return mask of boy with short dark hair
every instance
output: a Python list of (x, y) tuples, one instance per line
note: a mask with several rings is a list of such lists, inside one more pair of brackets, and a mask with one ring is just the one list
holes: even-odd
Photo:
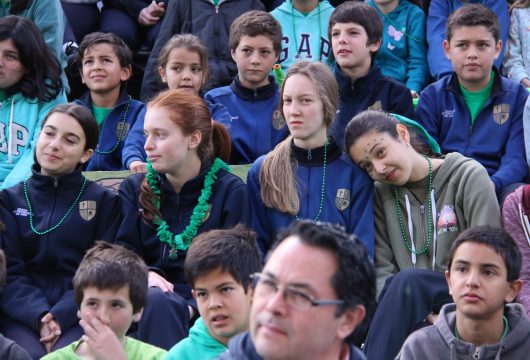
[(237, 66), (238, 72), (231, 85), (211, 90), (205, 95), (205, 99), (211, 103), (219, 103), (225, 106), (231, 116), (230, 124), (221, 120), (222, 124), (226, 127), (230, 134), (232, 142), (231, 164), (246, 164), (254, 162), (258, 157), (269, 152), (288, 135), (288, 129), (277, 108), (279, 103), (279, 89), (274, 77), (269, 75), (281, 52), (282, 29), (279, 23), (268, 13), (256, 10), (244, 13), (233, 22), (230, 28), (229, 46), (231, 50), (231, 55)]
[(86, 36), (80, 44), (77, 59), (82, 81), (90, 89), (84, 95), (75, 102), (84, 106), (93, 114), (100, 127), (100, 136), (98, 145), (92, 157), (86, 165), (86, 171), (122, 170), (126, 169), (122, 164), (122, 158), (127, 156), (124, 144), (129, 131), (138, 118), (143, 118), (145, 111), (145, 104), (132, 99), (126, 92), (125, 84), (131, 75), (132, 67), (132, 52), (121, 38), (111, 33), (96, 32)]
[(365, 110), (379, 110), (398, 114), (414, 119), (414, 112), (410, 90), (404, 85), (396, 80), (382, 75), (375, 63), (374, 59), (381, 45), (383, 26), (380, 18), (375, 9), (363, 2), (349, 1), (343, 3), (337, 7), (331, 16), (328, 30), (336, 63), (334, 71), (336, 79), (339, 85), (340, 99), (340, 105), (335, 120), (330, 127), (337, 143), (343, 145), (345, 127), (352, 117)]
[(182, 340), (170, 350), (167, 360), (173, 359), (178, 360), (210, 359), (215, 358), (227, 349), (228, 341), (235, 335), (248, 330), (250, 309), (253, 293), (252, 283), (249, 276), (261, 270), (261, 260), (254, 233), (240, 225), (232, 229), (212, 230), (201, 234), (195, 238), (189, 248), (185, 261), (184, 269), (186, 277), (192, 289), (193, 296), (196, 300), (201, 317), (197, 319), (190, 331), (189, 337)]
[(157, 360), (166, 358), (166, 351), (126, 336), (131, 323), (139, 321), (147, 299), (147, 284), (148, 270), (142, 259), (134, 253), (121, 246), (98, 241), (95, 246), (88, 251), (79, 266), (73, 280), (75, 299), (79, 307), (78, 314), (85, 335), (77, 341), (42, 358), (47, 360), (60, 359), (136, 359), (140, 360), (147, 359)]
[(421, 94), (416, 113), (418, 120), (440, 145), (443, 153), (458, 152), (479, 162), (485, 167), (501, 202), (511, 192), (523, 182), (528, 173), (528, 167), (526, 163), (523, 130), (523, 112), (528, 93), (523, 86), (509, 79), (502, 77), (493, 64), (500, 55), (502, 46), (498, 18), (492, 10), (480, 4), (467, 4), (455, 11), (448, 19), (444, 49), (446, 57), (451, 60), (454, 72), (427, 87)]
[(527, 358), (530, 350), (530, 320), (521, 304), (507, 304), (514, 300), (521, 289), (522, 283), (519, 277), (521, 266), (521, 254), (515, 242), (504, 230), (487, 226), (481, 226), (463, 231), (451, 247), (448, 269), (445, 273), (450, 292), (454, 300), (454, 304), (448, 304), (443, 307), (434, 325), (418, 330), (407, 339), (397, 359), (472, 359), (490, 359), (517, 360)]

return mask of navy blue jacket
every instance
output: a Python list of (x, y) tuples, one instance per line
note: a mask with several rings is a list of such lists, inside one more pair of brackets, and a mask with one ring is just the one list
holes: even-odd
[(498, 71), (494, 68), (495, 76), (490, 99), (477, 116), (473, 125), (471, 125), (471, 116), (460, 89), (456, 74), (449, 75), (428, 86), (421, 94), (416, 113), (417, 119), (434, 138), (440, 146), (443, 153), (458, 152), (467, 157), (475, 159), (485, 167), (498, 192), (510, 184), (523, 181), (529, 172), (525, 156), (525, 148), (523, 132), (523, 112), (528, 93), (522, 85), (499, 75)]
[[(126, 178), (119, 187), (119, 194), (121, 199), (123, 219), (117, 237), (117, 242), (127, 246), (141, 255), (148, 266), (154, 271), (158, 272), (171, 282), (180, 285), (186, 285), (183, 268), (186, 251), (178, 251), (176, 260), (170, 258), (170, 247), (159, 240), (156, 234), (156, 227), (145, 221), (141, 214), (142, 208), (139, 201), (140, 188), (146, 174), (135, 174)], [(240, 178), (221, 169), (212, 188), (213, 193), (209, 201), (211, 205), (211, 210), (208, 217), (198, 229), (198, 233), (213, 229), (230, 228), (240, 223), (248, 224), (249, 211), (245, 186)], [(158, 176), (159, 185), (163, 195), (163, 201), (161, 207), (162, 218), (167, 222), (170, 231), (174, 234), (180, 233), (188, 226), (192, 212), (196, 205), (204, 184), (204, 178), (210, 167), (209, 163), (203, 165), (199, 175), (185, 183), (179, 193), (175, 192), (163, 174)], [(189, 287), (184, 286), (182, 295), (186, 298), (190, 298)]]
[[(6, 224), (6, 230), (1, 233), (1, 245), (6, 253), (7, 263), (7, 281), (1, 301), (1, 308), (9, 317), (35, 329), (39, 317), (50, 311), (63, 330), (78, 323), (77, 310), (72, 287), (72, 280), (76, 270), (86, 251), (91, 248), (96, 240), (113, 241), (120, 222), (120, 210), (119, 199), (112, 191), (93, 182), (87, 180), (85, 188), (80, 198), (62, 224), (56, 229), (44, 235), (38, 235), (30, 229), (29, 209), (25, 198), (23, 182), (0, 192), (0, 210), (1, 220)], [(37, 173), (34, 166), (32, 177), (27, 182), (29, 196), (33, 214), (33, 224), (35, 229), (42, 232), (58, 224), (77, 198), (84, 179), (79, 169), (72, 173), (61, 177), (44, 176)]]
[(269, 152), (280, 142), (288, 136), (288, 129), (281, 117), (278, 109), (279, 101), (279, 89), (273, 77), (269, 76), (269, 84), (254, 90), (243, 87), (236, 76), (231, 85), (211, 90), (205, 95), (205, 99), (214, 104), (219, 103), (224, 105), (230, 114), (230, 120), (218, 119), (229, 131), (232, 143), (232, 150), (230, 160), (230, 164), (246, 164), (254, 162), (258, 157)]
[[(229, 343), (228, 350), (220, 355), (219, 360), (264, 360), (256, 351), (249, 332), (245, 332), (232, 338)], [(365, 355), (357, 348), (353, 345), (349, 344), (349, 356), (348, 360), (366, 360)], [(314, 325), (318, 327), (318, 324)], [(307, 341), (311, 341), (309, 338)]]
[[(374, 219), (373, 196), (373, 181), (344, 155), (333, 140), (328, 147), (326, 173), (325, 196), (321, 215), (319, 220), (339, 224), (345, 227), (347, 232), (355, 234), (363, 241), (372, 257), (374, 256)], [(296, 174), (298, 180), (300, 204), (299, 219), (315, 219), (319, 209), (322, 184), (324, 146), (308, 151), (297, 147), (291, 142), (291, 148), (293, 156), (297, 161)], [(259, 158), (251, 167), (248, 174), (247, 183), (248, 194), (253, 212), (251, 224), (252, 229), (258, 233), (258, 241), (261, 250), (265, 255), (274, 242), (276, 233), (282, 229), (288, 227), (295, 217), (271, 208), (266, 207), (261, 198), (259, 176), (262, 164), (267, 155)]]
[[(86, 171), (104, 171), (127, 170), (122, 164), (122, 151), (124, 151), (124, 145), (130, 130), (139, 118), (142, 122), (145, 115), (145, 104), (136, 100), (130, 99), (124, 88), (122, 88), (116, 105), (106, 117), (100, 131), (99, 142), (94, 154), (85, 166)], [(92, 114), (92, 102), (89, 90), (81, 97), (73, 102), (85, 106)], [(123, 117), (126, 110), (125, 126), (122, 137), (120, 139)], [(117, 144), (117, 147), (110, 153), (101, 153), (97, 151), (110, 152)]]
[(353, 82), (349, 76), (343, 74), (338, 64), (335, 65), (334, 72), (335, 77), (339, 85), (340, 101), (339, 109), (330, 130), (340, 147), (344, 147), (344, 134), (346, 126), (353, 117), (364, 110), (379, 110), (399, 114), (414, 119), (414, 112), (411, 94), (409, 89), (404, 85), (396, 80), (382, 75), (378, 67), (373, 62), (369, 72), (365, 77), (359, 78)]

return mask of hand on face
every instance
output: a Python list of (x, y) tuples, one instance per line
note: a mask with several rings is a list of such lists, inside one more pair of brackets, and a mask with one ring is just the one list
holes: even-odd
[(82, 319), (78, 322), (83, 329), (85, 334), (82, 339), (88, 346), (92, 354), (99, 360), (126, 360), (127, 358), (124, 350), (124, 346), (110, 327), (104, 324), (97, 318), (87, 313), (86, 320)]

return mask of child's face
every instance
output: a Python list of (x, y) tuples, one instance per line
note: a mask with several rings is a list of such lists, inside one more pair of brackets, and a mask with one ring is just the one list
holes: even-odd
[(500, 40), (496, 42), (493, 36), (485, 26), (480, 25), (478, 26), (465, 26), (455, 29), (452, 37), (450, 41), (445, 40), (443, 44), (445, 55), (451, 62), (461, 84), (467, 89), (471, 91), (476, 91), (482, 89), (488, 84), (493, 64), (500, 54), (502, 43)]
[(12, 39), (10, 38), (5, 40), (0, 41), (0, 89), (6, 89), (14, 85), (19, 82), (25, 73), (25, 69), (20, 60), (19, 52)]
[(131, 67), (122, 67), (118, 58), (112, 46), (106, 43), (99, 43), (85, 50), (82, 61), (82, 69), (81, 73), (82, 81), (93, 93), (104, 94), (120, 89), (121, 82), (128, 80), (131, 74)]
[(231, 337), (248, 329), (251, 303), (253, 290), (250, 285), (246, 293), (243, 287), (240, 283), (236, 282), (232, 275), (227, 272), (217, 269), (197, 279), (194, 284), (193, 295), (197, 302), (198, 306), (199, 312), (211, 336), (223, 344), (227, 344)]
[(467, 318), (484, 320), (502, 316), (504, 309), (504, 303), (513, 301), (521, 287), (521, 281), (517, 280), (511, 283), (507, 282), (507, 270), (503, 258), (487, 245), (470, 242), (465, 242), (456, 249), (450, 271), (445, 273), (450, 292), (457, 307), (457, 314), (461, 314)]
[(85, 150), (86, 138), (84, 131), (75, 118), (67, 114), (55, 112), (49, 116), (42, 129), (39, 135), (36, 147), (36, 157), (41, 167), (41, 171), (42, 175), (59, 176), (73, 172), (79, 163), (85, 163), (92, 156), (93, 150), (91, 149)]
[(254, 89), (267, 85), (269, 82), (268, 77), (279, 55), (275, 53), (272, 40), (266, 36), (260, 35), (253, 37), (245, 35), (241, 39), (236, 49), (231, 51), (231, 55), (237, 66), (239, 79), (242, 85), (247, 88)]
[(172, 49), (169, 54), (166, 66), (159, 68), (159, 73), (163, 82), (167, 84), (169, 89), (185, 89), (198, 95), (201, 88), (204, 83), (203, 71), (201, 63), (201, 59), (199, 53), (181, 47)]
[(381, 41), (368, 45), (368, 37), (364, 27), (356, 23), (336, 23), (331, 30), (331, 38), (333, 53), (337, 62), (342, 69), (351, 70), (357, 68), (365, 68), (369, 69), (371, 62), (371, 54), (379, 49)]
[(78, 313), (78, 317), (82, 319), (86, 322), (90, 322), (89, 316), (96, 318), (105, 325), (109, 326), (116, 335), (120, 341), (124, 341), (127, 332), (132, 322), (136, 322), (140, 320), (141, 315), (141, 311), (135, 314), (133, 312), (133, 307), (130, 298), (128, 286), (124, 286), (116, 291), (107, 289), (101, 290), (95, 287), (88, 287), (83, 290), (83, 298)]

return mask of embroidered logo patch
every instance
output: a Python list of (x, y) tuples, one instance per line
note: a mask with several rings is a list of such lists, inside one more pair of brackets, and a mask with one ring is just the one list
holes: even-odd
[(455, 211), (453, 206), (448, 205), (444, 205), (438, 216), (437, 227), (438, 233), (453, 232), (458, 231), (458, 223)]
[(130, 128), (130, 124), (126, 123), (122, 123), (121, 121), (117, 123), (116, 130), (116, 135), (119, 139), (120, 137), (123, 126), (124, 130), (123, 128), (123, 134), (121, 137), (121, 138), (125, 138), (126, 137), (128, 133)]
[(504, 124), (509, 118), (510, 106), (509, 104), (498, 104), (500, 105), (495, 105), (493, 108), (493, 117), (496, 123), (500, 125)]
[(18, 208), (14, 210), (13, 213), (15, 216), (22, 216), (26, 217), (29, 216), (29, 211), (26, 209), (20, 208)]
[(338, 189), (337, 192), (335, 200), (335, 204), (338, 210), (341, 211), (345, 210), (350, 204), (350, 199), (351, 193), (350, 195), (350, 190), (344, 189)]
[(279, 109), (277, 109), (273, 112), (272, 117), (272, 123), (273, 127), (277, 130), (279, 130), (284, 127), (286, 123)]
[(96, 215), (97, 205), (96, 201), (90, 200), (86, 200), (88, 201), (83, 201), (79, 203), (79, 211), (80, 215), (84, 220), (89, 221)]
[(453, 118), (454, 116), (455, 110), (453, 109), (447, 109), (442, 112), (442, 116), (445, 118)]
[(213, 205), (209, 204), (208, 209), (206, 213), (202, 222), (203, 223), (205, 223), (208, 219), (211, 213), (212, 206)]
[(368, 110), (375, 110), (382, 111), (382, 105), (380, 100), (376, 101), (375, 103), (368, 107)]

